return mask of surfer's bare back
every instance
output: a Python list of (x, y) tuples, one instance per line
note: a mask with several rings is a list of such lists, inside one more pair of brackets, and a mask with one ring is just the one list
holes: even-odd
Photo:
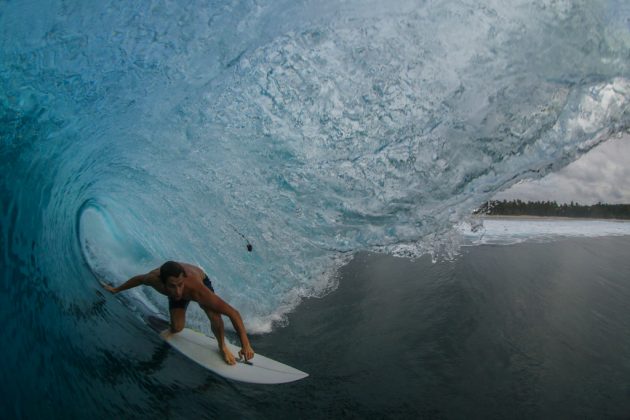
[(221, 315), (229, 317), (240, 339), (242, 347), (238, 355), (248, 360), (254, 357), (254, 352), (250, 345), (242, 319), (239, 312), (215, 294), (210, 280), (201, 268), (189, 264), (168, 261), (159, 268), (153, 270), (146, 274), (138, 275), (133, 277), (118, 287), (103, 285), (109, 292), (116, 293), (142, 285), (147, 285), (152, 287), (160, 293), (168, 296), (170, 316), (170, 332), (175, 333), (180, 332), (185, 326), (185, 312), (190, 301), (196, 301), (207, 315), (210, 321), (212, 330), (218, 342), (224, 358), (227, 363), (231, 365), (236, 363), (235, 357), (230, 351), (225, 342), (223, 321)]

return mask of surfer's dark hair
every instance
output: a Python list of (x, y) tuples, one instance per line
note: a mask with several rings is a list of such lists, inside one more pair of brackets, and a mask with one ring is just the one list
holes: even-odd
[(172, 261), (168, 261), (160, 267), (160, 279), (164, 284), (169, 277), (178, 277), (182, 274), (187, 277), (184, 269), (182, 265), (176, 262)]

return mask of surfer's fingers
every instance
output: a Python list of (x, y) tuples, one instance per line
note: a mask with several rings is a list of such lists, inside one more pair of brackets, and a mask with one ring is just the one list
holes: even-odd
[(101, 282), (102, 287), (106, 290), (114, 294), (118, 292), (116, 288), (110, 285), (103, 282)]
[(239, 355), (239, 359), (243, 359), (246, 361), (252, 358), (252, 355), (248, 352), (244, 351), (246, 350), (241, 349), (238, 353)]

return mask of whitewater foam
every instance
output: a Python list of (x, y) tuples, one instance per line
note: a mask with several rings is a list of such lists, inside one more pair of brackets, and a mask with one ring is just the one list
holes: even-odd
[(590, 238), (610, 236), (630, 236), (630, 221), (548, 218), (525, 217), (511, 218), (492, 217), (494, 218), (476, 219), (476, 223), (461, 223), (458, 227), (458, 231), (463, 235), (466, 245), (475, 245), (490, 244), (507, 245), (525, 242), (550, 242), (567, 238), (580, 237)]

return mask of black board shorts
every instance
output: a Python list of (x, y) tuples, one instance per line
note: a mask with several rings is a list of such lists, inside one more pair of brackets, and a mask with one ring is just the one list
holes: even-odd
[[(175, 300), (170, 297), (168, 297), (169, 307), (169, 309), (180, 308), (186, 309), (190, 302), (190, 300), (185, 299)], [(203, 280), (203, 284), (210, 290), (214, 293), (214, 290), (211, 282), (207, 275), (206, 275), (204, 279)]]

